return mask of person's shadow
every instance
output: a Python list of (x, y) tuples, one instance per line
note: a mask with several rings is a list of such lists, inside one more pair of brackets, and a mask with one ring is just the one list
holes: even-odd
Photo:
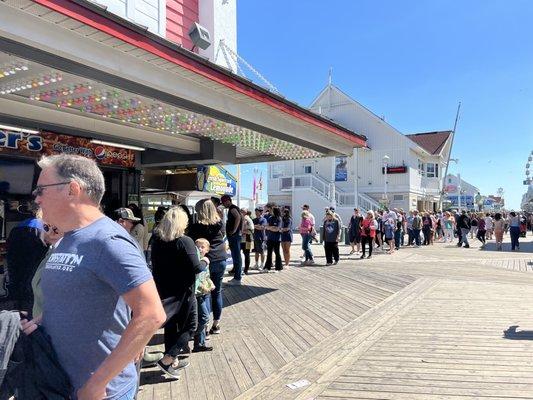
[(522, 330), (518, 331), (517, 328), (519, 327), (518, 325), (514, 325), (503, 331), (503, 336), (505, 339), (514, 340), (533, 340), (533, 330)]

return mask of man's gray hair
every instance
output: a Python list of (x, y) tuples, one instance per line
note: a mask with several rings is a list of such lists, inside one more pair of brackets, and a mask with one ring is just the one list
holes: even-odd
[(53, 167), (58, 177), (62, 180), (74, 181), (78, 183), (94, 203), (99, 205), (105, 192), (105, 184), (103, 174), (94, 160), (82, 156), (66, 154), (59, 154), (61, 155), (45, 156), (37, 164), (43, 169)]

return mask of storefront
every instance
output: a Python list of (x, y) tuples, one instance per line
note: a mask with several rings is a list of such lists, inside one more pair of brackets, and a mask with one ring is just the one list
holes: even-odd
[(36, 162), (41, 156), (66, 153), (79, 155), (94, 159), (100, 166), (104, 174), (106, 189), (102, 204), (103, 211), (108, 214), (114, 210), (131, 202), (138, 203), (140, 192), (140, 171), (138, 167), (139, 152), (134, 150), (115, 147), (94, 142), (87, 138), (42, 131), (21, 127), (11, 127), (7, 125), (0, 119), (0, 298), (5, 294), (5, 290), (3, 277), (4, 269), (5, 241), (12, 228), (32, 215), (33, 201), (32, 191), (35, 187), (39, 173), (39, 169)]
[[(107, 184), (104, 204), (106, 211), (131, 202), (139, 202), (143, 175), (158, 170), (162, 176), (181, 168), (195, 169), (200, 165), (237, 164), (353, 154), (353, 147), (366, 147), (366, 138), (353, 132), (194, 53), (109, 12), (89, 1), (46, 0), (0, 1), (0, 123), (26, 129), (23, 137), (16, 139), (17, 131), (4, 132), (0, 155), (4, 162), (0, 176), (15, 168), (20, 179), (5, 178), (1, 238), (7, 235), (9, 227), (24, 216), (17, 207), (27, 203), (36, 178), (35, 160), (43, 154), (69, 152), (94, 157), (102, 166)], [(166, 195), (147, 200), (151, 203), (176, 201)], [(94, 141), (113, 142), (109, 148)], [(169, 191), (166, 185), (158, 188), (164, 193)]]

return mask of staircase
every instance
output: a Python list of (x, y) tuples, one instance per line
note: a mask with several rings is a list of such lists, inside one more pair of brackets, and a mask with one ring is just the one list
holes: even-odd
[[(321, 198), (324, 208), (333, 204), (332, 198), (334, 182), (326, 180), (320, 176), (311, 174), (304, 175), (298, 175), (291, 177), (284, 177), (280, 178), (280, 188), (283, 190), (299, 191), (303, 189), (309, 189)], [(380, 204), (368, 195), (361, 193), (347, 192), (337, 187), (335, 189), (335, 203), (338, 209), (344, 209), (344, 214), (351, 215), (354, 207), (358, 207), (363, 213), (369, 210), (379, 210)]]

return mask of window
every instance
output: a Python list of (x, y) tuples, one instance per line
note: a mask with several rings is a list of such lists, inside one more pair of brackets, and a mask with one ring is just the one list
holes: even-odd
[(304, 166), (304, 173), (307, 174), (311, 174), (312, 172), (312, 166), (308, 165), (306, 166)]
[(393, 201), (403, 201), (404, 199), (404, 195), (394, 195), (393, 197)]
[(292, 188), (292, 178), (281, 178), (281, 185), (280, 189), (283, 190), (293, 189)]
[(438, 164), (434, 163), (427, 163), (426, 166), (426, 176), (430, 178), (437, 178), (438, 176)]
[(425, 165), (419, 158), (418, 163), (418, 167), (419, 173), (423, 176), (425, 176)]
[(285, 169), (283, 164), (273, 163), (271, 166), (271, 178), (273, 179), (278, 178), (284, 175)]
[(107, 11), (146, 27), (151, 32), (164, 37), (166, 32), (166, 2), (163, 0), (98, 0), (97, 2), (107, 8)]

